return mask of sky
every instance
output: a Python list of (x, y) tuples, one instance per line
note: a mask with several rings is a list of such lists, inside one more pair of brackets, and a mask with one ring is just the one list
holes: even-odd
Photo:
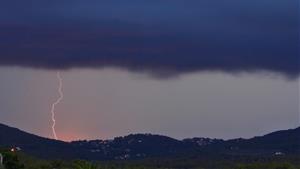
[(105, 139), (132, 133), (147, 133), (162, 134), (180, 139), (190, 137), (208, 137), (229, 139), (239, 137), (251, 137), (276, 130), (298, 127), (300, 122), (299, 113), (299, 5), (297, 0), (284, 1), (280, 0), (253, 0), (249, 1), (231, 0), (226, 1), (218, 0), (185, 0), (131, 0), (127, 1), (115, 0), (54, 0), (50, 1), (44, 0), (8, 0), (1, 3), (0, 10), (0, 122), (46, 137), (52, 137), (50, 106), (58, 97), (56, 72), (62, 72), (64, 99), (56, 106), (56, 128), (59, 138), (63, 140), (88, 139)]

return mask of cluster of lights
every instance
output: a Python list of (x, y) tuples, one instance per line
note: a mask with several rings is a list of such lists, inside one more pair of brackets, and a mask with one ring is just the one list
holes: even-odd
[(21, 151), (21, 148), (19, 147), (13, 147), (15, 148), (11, 148), (10, 151), (10, 152), (15, 153), (13, 152)]

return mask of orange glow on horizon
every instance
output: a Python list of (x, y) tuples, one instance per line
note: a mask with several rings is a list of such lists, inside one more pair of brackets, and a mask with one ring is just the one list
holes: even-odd
[[(75, 131), (73, 132), (64, 131), (60, 131), (58, 134), (60, 142), (61, 141), (70, 142), (74, 141), (83, 140), (94, 140), (98, 139), (102, 140), (111, 139), (115, 137), (113, 136), (110, 135), (112, 134), (106, 133), (106, 134), (102, 132), (102, 134), (104, 135), (100, 136), (91, 137), (88, 133)], [(50, 135), (46, 136), (51, 139), (52, 139), (52, 136)]]
[(75, 141), (80, 140), (84, 140), (88, 138), (88, 136), (80, 133), (60, 133), (59, 136), (59, 140), (67, 142)]

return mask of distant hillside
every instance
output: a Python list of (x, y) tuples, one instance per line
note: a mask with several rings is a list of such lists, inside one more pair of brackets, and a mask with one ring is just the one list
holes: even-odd
[(290, 155), (295, 155), (300, 154), (300, 126), (299, 128), (293, 129), (274, 132), (263, 136), (256, 137), (249, 139), (234, 139), (215, 144), (206, 147), (207, 151), (211, 151), (215, 150), (219, 152), (224, 154), (239, 155), (273, 155), (277, 153), (281, 154)]
[[(71, 144), (61, 141), (54, 140), (41, 137), (31, 134), (27, 133), (16, 128), (14, 128), (1, 124), (0, 125), (0, 146), (3, 147), (18, 147), (22, 148), (22, 151), (24, 151), (32, 155), (37, 156), (43, 158), (57, 158), (68, 157), (72, 158), (77, 156), (77, 152)], [(74, 153), (69, 153), (72, 152)]]
[(29, 154), (43, 158), (76, 159), (101, 160), (115, 160), (136, 159), (140, 159), (152, 157), (164, 157), (168, 158), (173, 157), (188, 156), (205, 156), (210, 155), (214, 156), (225, 155), (237, 155), (274, 156), (277, 152), (277, 155), (296, 155), (300, 154), (300, 128), (289, 130), (275, 132), (267, 135), (250, 139), (235, 139), (226, 141), (222, 140), (205, 138), (197, 138), (178, 140), (165, 136), (146, 134), (136, 134), (123, 137), (118, 137), (112, 140), (77, 141), (69, 143), (45, 138), (24, 132), (18, 129), (1, 124), (0, 125), (0, 147), (20, 147), (25, 152)]

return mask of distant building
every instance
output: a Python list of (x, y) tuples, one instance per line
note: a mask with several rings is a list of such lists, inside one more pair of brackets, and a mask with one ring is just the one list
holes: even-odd
[(19, 147), (14, 147), (9, 150), (12, 152), (17, 152), (23, 150)]
[(285, 153), (279, 152), (275, 152), (275, 156), (283, 156), (284, 154)]

